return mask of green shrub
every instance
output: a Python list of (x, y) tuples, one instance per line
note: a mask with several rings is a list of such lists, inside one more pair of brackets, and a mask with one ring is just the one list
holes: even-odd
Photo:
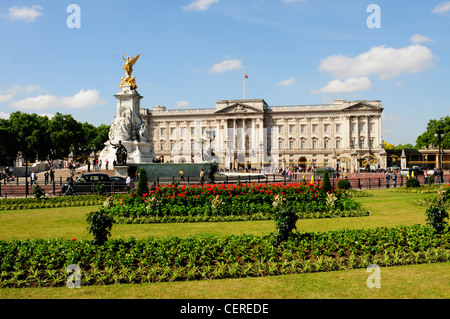
[(100, 182), (96, 184), (95, 189), (96, 193), (99, 195), (103, 195), (105, 192), (105, 185), (101, 182)]
[(40, 184), (36, 184), (33, 188), (32, 191), (33, 195), (38, 199), (43, 198), (41, 197), (45, 196), (45, 194), (43, 190), (39, 185)]
[(427, 224), (432, 228), (436, 230), (438, 233), (445, 229), (447, 223), (443, 220), (450, 217), (446, 210), (445, 205), (445, 199), (442, 192), (438, 196), (431, 204), (425, 212)]
[(406, 187), (410, 188), (419, 187), (420, 187), (420, 183), (418, 179), (413, 177), (412, 177), (408, 179), (406, 183)]
[(141, 168), (139, 172), (139, 175), (137, 187), (136, 194), (141, 197), (144, 195), (142, 194), (148, 194), (149, 192), (147, 175), (145, 169), (143, 168)]
[(347, 190), (351, 188), (351, 183), (347, 179), (343, 179), (339, 181), (337, 185), (338, 189), (340, 189)]
[(288, 240), (292, 233), (296, 228), (296, 223), (298, 219), (298, 216), (290, 206), (286, 205), (281, 205), (276, 211), (274, 215), (274, 219), (276, 224), (277, 232), (275, 238), (278, 243)]
[(89, 213), (87, 216), (87, 222), (89, 223), (89, 227), (87, 229), (94, 237), (93, 243), (98, 245), (102, 245), (108, 240), (108, 236), (110, 236), (111, 231), (114, 220), (108, 213), (101, 209), (101, 210)]
[(331, 192), (332, 188), (330, 181), (329, 174), (329, 172), (325, 170), (323, 178), (322, 187), (323, 192), (328, 193), (326, 192)]

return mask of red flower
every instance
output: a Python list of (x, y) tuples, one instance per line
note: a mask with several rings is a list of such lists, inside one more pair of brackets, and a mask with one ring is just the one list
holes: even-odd
[(73, 238), (72, 241), (76, 241), (76, 238)]

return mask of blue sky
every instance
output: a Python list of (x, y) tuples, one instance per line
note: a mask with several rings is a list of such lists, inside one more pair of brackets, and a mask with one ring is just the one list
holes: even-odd
[[(217, 100), (243, 98), (244, 72), (249, 77), (246, 83), (246, 98), (264, 98), (269, 105), (306, 105), (330, 103), (335, 99), (360, 100), (382, 100), (384, 109), (383, 122), (383, 140), (395, 144), (415, 143), (417, 136), (424, 132), (429, 119), (438, 119), (450, 113), (448, 94), (450, 70), (450, 1), (414, 0), (197, 0), (133, 0), (129, 1), (103, 0), (87, 1), (81, 0), (61, 1), (51, 0), (15, 1), (3, 0), (0, 6), (1, 51), (0, 117), (7, 118), (14, 111), (51, 115), (56, 113), (71, 114), (78, 120), (96, 125), (112, 123), (116, 110), (115, 94), (119, 91), (121, 79), (124, 75), (122, 54), (141, 55), (134, 69), (139, 93), (144, 96), (140, 107), (151, 108), (159, 104), (172, 108), (197, 108), (214, 107)], [(79, 7), (79, 15), (73, 16), (77, 11), (67, 10), (71, 3)], [(71, 22), (79, 22), (79, 27), (69, 27)], [(378, 5), (374, 10), (369, 10), (371, 4)]]

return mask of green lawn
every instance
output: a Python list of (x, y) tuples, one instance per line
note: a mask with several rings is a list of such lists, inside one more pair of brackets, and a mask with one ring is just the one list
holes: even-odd
[[(394, 193), (387, 190), (369, 190), (375, 197), (361, 197), (356, 199), (365, 205), (371, 212), (370, 216), (362, 217), (299, 220), (296, 227), (302, 231), (326, 231), (347, 228), (373, 228), (383, 226), (389, 227), (401, 225), (425, 224), (425, 207), (415, 205), (411, 202), (427, 196), (422, 194)], [(86, 214), (97, 209), (96, 205), (79, 207), (8, 211), (0, 212), (0, 240), (43, 238), (69, 238), (86, 239), (91, 238), (87, 232)], [(258, 235), (275, 231), (275, 225), (273, 221), (248, 221), (246, 222), (201, 223), (167, 224), (144, 224), (140, 225), (132, 224), (118, 224), (113, 226), (112, 237), (120, 237), (125, 238), (130, 237), (141, 238), (149, 236), (161, 237), (166, 236), (175, 236), (184, 237), (202, 234), (212, 234), (227, 235), (244, 233)]]
[[(234, 298), (392, 298), (450, 298), (450, 263), (430, 264), (381, 268), (381, 289), (368, 289), (365, 282), (369, 274), (365, 269), (346, 271), (266, 277), (203, 281), (83, 287), (79, 289), (58, 288), (0, 289), (0, 298), (164, 298), (217, 298), (221, 299)], [(370, 190), (376, 196), (356, 198), (371, 211), (370, 216), (364, 217), (325, 219), (299, 220), (297, 226), (300, 231), (326, 231), (347, 228), (373, 228), (381, 226), (389, 227), (403, 225), (424, 224), (426, 207), (414, 205), (412, 201), (425, 198), (424, 194), (394, 193), (387, 190)], [(35, 238), (92, 238), (87, 232), (86, 214), (98, 207), (79, 207), (16, 211), (8, 211), (0, 212), (0, 239), (5, 240)], [(229, 235), (245, 233), (259, 235), (275, 231), (274, 221), (258, 221), (252, 222), (131, 225), (113, 225), (112, 237), (130, 237), (141, 238), (149, 236), (177, 236), (182, 237), (209, 234)]]

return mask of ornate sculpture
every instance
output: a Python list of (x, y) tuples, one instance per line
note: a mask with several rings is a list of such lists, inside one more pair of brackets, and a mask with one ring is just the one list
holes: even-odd
[(116, 159), (117, 165), (125, 165), (127, 161), (127, 158), (128, 154), (127, 149), (123, 146), (121, 141), (120, 140), (118, 145), (112, 144), (112, 145), (116, 150)]
[(126, 54), (127, 58), (128, 59), (125, 59), (122, 54), (122, 57), (125, 62), (123, 69), (125, 70), (126, 76), (126, 78), (122, 77), (121, 88), (122, 89), (125, 84), (128, 84), (131, 88), (132, 90), (136, 90), (137, 88), (135, 77), (131, 77), (133, 71), (133, 67), (134, 65), (137, 61), (140, 56), (140, 54), (139, 54), (135, 57), (130, 57)]
[(140, 55), (139, 53), (135, 58), (130, 57), (126, 54), (127, 55), (127, 59), (124, 58), (122, 54), (122, 57), (125, 62), (123, 68), (126, 72), (126, 76), (130, 78), (133, 71), (133, 67), (134, 65), (137, 61)]

